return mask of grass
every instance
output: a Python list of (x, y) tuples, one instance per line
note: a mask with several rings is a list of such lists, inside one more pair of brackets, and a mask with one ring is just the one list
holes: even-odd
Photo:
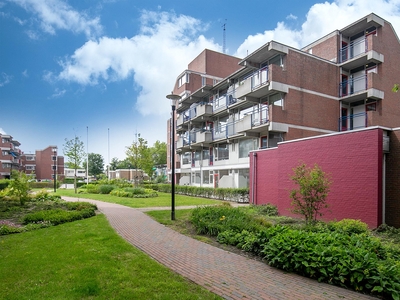
[[(150, 198), (128, 198), (102, 194), (75, 194), (73, 190), (58, 189), (56, 194), (63, 196), (74, 197), (82, 199), (90, 199), (119, 204), (134, 208), (155, 207), (169, 207), (171, 204), (171, 194), (158, 192), (158, 197)], [(220, 204), (222, 200), (216, 200), (194, 197), (183, 195), (176, 194), (175, 199), (175, 206), (188, 206), (195, 205), (193, 206), (207, 205)]]
[(222, 299), (178, 275), (156, 262), (140, 251), (133, 247), (114, 232), (103, 215), (99, 215), (91, 218), (35, 231), (4, 236), (0, 236), (0, 290), (2, 299), (143, 299)]

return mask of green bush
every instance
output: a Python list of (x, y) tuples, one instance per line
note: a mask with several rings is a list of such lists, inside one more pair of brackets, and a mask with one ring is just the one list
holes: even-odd
[(147, 198), (156, 197), (158, 196), (157, 192), (151, 189), (137, 188), (127, 187), (125, 188), (121, 188), (113, 189), (110, 194), (116, 196), (120, 197), (139, 198)]
[(348, 234), (354, 234), (367, 233), (368, 231), (368, 225), (359, 220), (349, 219), (343, 219), (343, 220), (336, 222), (329, 222), (328, 227), (332, 230)]
[(7, 188), (7, 187), (9, 184), (10, 180), (4, 179), (0, 179), (0, 190), (2, 190), (6, 188)]
[(99, 184), (98, 191), (101, 194), (110, 194), (110, 192), (116, 187), (112, 185), (102, 185), (104, 184), (100, 185)]
[(262, 205), (252, 205), (250, 206), (254, 209), (259, 213), (263, 215), (270, 216), (278, 216), (278, 208), (275, 206), (271, 204), (264, 204)]
[[(37, 188), (44, 189), (53, 189), (54, 187), (54, 182), (50, 181), (51, 182), (29, 182), (29, 185), (31, 189), (35, 188), (36, 190)], [(62, 183), (59, 181), (57, 181), (56, 184), (56, 188), (58, 188), (60, 187)]]
[(395, 264), (393, 259), (387, 259), (388, 255), (379, 240), (367, 234), (351, 234), (338, 232), (320, 233), (292, 229), (288, 229), (270, 238), (261, 252), (270, 265), (292, 272), (336, 285), (352, 288), (358, 291), (375, 293), (382, 296), (390, 295), (395, 299), (399, 296), (400, 286), (398, 279), (400, 275), (400, 264)]
[(45, 221), (49, 222), (53, 225), (57, 225), (82, 219), (91, 217), (95, 215), (95, 211), (92, 209), (86, 209), (80, 210), (68, 211), (61, 209), (54, 209), (50, 210), (45, 210), (32, 213), (24, 216), (22, 220), (23, 224), (36, 223)]
[(97, 210), (97, 206), (88, 202), (65, 202), (65, 207), (69, 210), (74, 210), (79, 211), (88, 209)]
[(254, 219), (244, 210), (239, 208), (234, 208), (229, 205), (198, 207), (194, 209), (190, 217), (190, 221), (195, 227), (199, 234), (207, 234), (213, 236), (218, 236), (219, 233), (229, 230), (236, 232), (242, 232), (242, 230), (254, 231), (256, 232), (267, 226), (272, 226), (268, 223), (264, 223)]
[(53, 195), (48, 193), (47, 190), (43, 189), (42, 190), (37, 192), (32, 196), (30, 201), (35, 202), (54, 201), (59, 201), (61, 200), (61, 196), (57, 195)]

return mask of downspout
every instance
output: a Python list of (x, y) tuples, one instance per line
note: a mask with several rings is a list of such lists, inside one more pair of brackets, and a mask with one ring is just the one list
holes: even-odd
[(255, 152), (253, 152), (253, 172), (252, 189), (252, 203), (254, 206), (255, 202), (255, 197), (256, 189), (255, 191), (256, 181), (256, 177), (257, 159), (257, 153)]
[(382, 176), (382, 224), (386, 224), (385, 217), (386, 198), (385, 196), (386, 194), (386, 154), (383, 154), (382, 173), (383, 173)]

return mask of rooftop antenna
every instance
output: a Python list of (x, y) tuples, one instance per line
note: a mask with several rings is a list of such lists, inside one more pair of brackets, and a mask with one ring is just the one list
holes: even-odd
[(225, 19), (225, 23), (222, 25), (223, 29), (223, 52), (225, 55), (226, 49), (226, 23), (227, 19)]

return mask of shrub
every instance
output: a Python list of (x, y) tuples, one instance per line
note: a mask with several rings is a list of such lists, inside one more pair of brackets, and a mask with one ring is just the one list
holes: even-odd
[(60, 209), (53, 209), (51, 210), (45, 210), (32, 213), (25, 216), (22, 220), (23, 224), (43, 222), (46, 221), (50, 222), (53, 225), (57, 225), (82, 219), (91, 217), (95, 215), (94, 209), (85, 209), (78, 211), (77, 210), (73, 211), (68, 211)]
[(311, 232), (292, 229), (288, 229), (270, 238), (261, 251), (269, 264), (287, 271), (314, 278), (318, 280), (345, 287), (349, 287), (359, 291), (376, 293), (382, 296), (390, 295), (394, 298), (398, 297), (400, 290), (400, 285), (398, 281), (400, 277), (400, 263), (394, 263), (394, 259), (387, 259), (388, 254), (379, 240), (367, 234), (356, 234), (350, 235), (339, 232)]
[(0, 190), (3, 190), (8, 187), (10, 180), (4, 179), (0, 179)]
[(110, 192), (116, 187), (112, 185), (100, 185), (98, 188), (98, 192), (101, 194), (110, 194)]
[(278, 208), (275, 206), (271, 204), (264, 204), (262, 205), (252, 205), (251, 207), (253, 208), (259, 213), (263, 215), (270, 216), (278, 216)]
[(213, 236), (218, 236), (218, 234), (227, 230), (231, 230), (235, 232), (240, 232), (243, 230), (253, 231), (257, 232), (266, 226), (272, 226), (268, 223), (262, 224), (261, 220), (254, 220), (245, 210), (238, 208), (234, 208), (229, 205), (224, 205), (200, 207), (195, 208), (190, 216), (190, 220), (199, 234), (207, 234)]
[(349, 219), (343, 219), (343, 220), (336, 222), (329, 222), (328, 227), (332, 230), (340, 232), (347, 234), (354, 234), (367, 233), (368, 231), (368, 225), (359, 220)]
[(34, 202), (55, 201), (60, 201), (62, 196), (49, 194), (46, 190), (42, 189), (42, 190), (37, 192), (31, 197), (31, 201)]

